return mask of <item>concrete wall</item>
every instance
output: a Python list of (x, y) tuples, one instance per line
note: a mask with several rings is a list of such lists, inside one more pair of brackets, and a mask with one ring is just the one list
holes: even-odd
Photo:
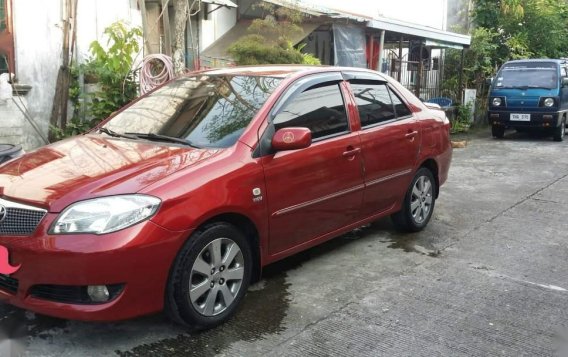
[[(19, 83), (31, 85), (31, 90), (25, 97), (27, 112), (38, 124), (45, 136), (47, 136), (57, 76), (61, 60), (63, 34), (62, 27), (62, 0), (18, 0), (13, 2), (14, 8), (13, 15), (15, 33), (16, 69), (16, 76)], [(134, 26), (141, 26), (141, 18), (135, 0), (79, 0), (77, 23), (77, 57), (81, 60), (87, 57), (89, 44), (94, 40), (104, 40), (103, 35), (104, 28), (118, 20), (123, 20)], [(40, 137), (14, 106), (0, 106), (0, 142), (20, 144), (27, 150), (43, 145)], [(19, 138), (13, 135), (13, 130), (5, 130), (7, 122), (15, 131), (20, 130), (22, 134)]]
[[(51, 112), (52, 102), (55, 90), (55, 84), (60, 63), (62, 42), (61, 17), (61, 11), (60, 0), (22, 0), (13, 2), (14, 35), (16, 59), (16, 75), (18, 83), (31, 84), (32, 88), (26, 96), (29, 115), (35, 120), (47, 136), (48, 123)], [(8, 113), (0, 111), (5, 120), (11, 121), (14, 126), (21, 128), (23, 134), (20, 141), (12, 144), (22, 144), (26, 150), (43, 144), (39, 137), (30, 124), (25, 121), (23, 115), (14, 111), (14, 106)], [(4, 132), (0, 134), (0, 141), (5, 141), (1, 137), (8, 133)]]
[[(24, 137), (24, 123), (25, 119), (23, 113), (18, 108), (18, 104), (21, 108), (21, 103), (19, 101), (11, 101), (13, 100), (4, 101), (0, 100), (0, 111), (1, 115), (0, 120), (0, 134), (1, 136), (0, 143), (17, 144), (21, 142), (22, 137)], [(25, 96), (23, 99), (25, 105)]]
[[(200, 39), (200, 48), (202, 49), (206, 48), (232, 28), (236, 24), (237, 14), (237, 10), (233, 8), (229, 9), (223, 7), (214, 11), (208, 15), (208, 20), (201, 20)], [(215, 8), (215, 5), (210, 5), (209, 8), (211, 10)]]

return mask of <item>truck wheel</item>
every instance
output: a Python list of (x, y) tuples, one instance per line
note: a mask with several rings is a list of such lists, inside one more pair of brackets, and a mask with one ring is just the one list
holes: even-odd
[(563, 141), (565, 134), (566, 126), (565, 121), (562, 121), (561, 125), (555, 128), (554, 130), (553, 137), (554, 141), (560, 142)]
[(493, 124), (492, 127), (492, 136), (496, 138), (500, 139), (504, 137), (505, 129), (505, 127), (503, 126)]

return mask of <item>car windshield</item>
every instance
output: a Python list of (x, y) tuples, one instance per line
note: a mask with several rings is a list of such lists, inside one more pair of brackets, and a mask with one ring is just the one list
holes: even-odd
[(278, 85), (282, 79), (270, 77), (254, 76), (199, 75), (195, 77), (186, 77), (175, 80), (138, 101), (118, 114), (103, 126), (103, 133), (132, 138), (140, 138), (159, 141), (176, 142), (170, 138), (179, 138), (196, 147), (217, 148), (225, 148), (234, 144), (259, 109)]
[(495, 88), (539, 88), (552, 89), (558, 87), (558, 73), (556, 63), (538, 62), (532, 62), (530, 63), (521, 63), (507, 64), (502, 68), (497, 77)]

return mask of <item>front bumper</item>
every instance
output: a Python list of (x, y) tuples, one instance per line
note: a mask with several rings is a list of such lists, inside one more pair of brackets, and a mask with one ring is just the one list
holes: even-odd
[[(516, 127), (539, 128), (554, 128), (560, 126), (562, 117), (560, 112), (537, 112), (515, 111), (502, 111), (488, 110), (488, 120), (491, 125), (499, 125), (507, 127)], [(525, 114), (530, 114), (530, 121), (514, 121), (510, 120), (512, 113)]]
[[(99, 236), (91, 234), (51, 235), (46, 233), (57, 214), (47, 214), (32, 236), (0, 236), (0, 244), (8, 249), (12, 266), (21, 265), (20, 269), (7, 278), (8, 285), (0, 283), (0, 300), (19, 307), (43, 314), (61, 318), (92, 321), (104, 321), (121, 320), (159, 311), (163, 308), (165, 290), (170, 268), (177, 253), (189, 235), (191, 231), (172, 232), (150, 221), (146, 221), (120, 231)], [(39, 285), (71, 286), (108, 285), (119, 284), (123, 287), (115, 298), (105, 303), (69, 303), (50, 300), (33, 296), (32, 291)]]

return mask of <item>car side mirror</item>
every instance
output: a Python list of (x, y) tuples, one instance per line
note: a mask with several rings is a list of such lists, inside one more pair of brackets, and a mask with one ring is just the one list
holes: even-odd
[(272, 139), (272, 148), (277, 151), (281, 151), (294, 150), (306, 148), (310, 146), (312, 142), (312, 137), (310, 129), (302, 127), (290, 127), (280, 129), (275, 133)]
[(568, 77), (563, 77), (562, 80), (562, 87), (564, 87), (568, 86)]
[(493, 77), (489, 77), (491, 78), (486, 78), (485, 83), (489, 86), (491, 85), (493, 81)]

